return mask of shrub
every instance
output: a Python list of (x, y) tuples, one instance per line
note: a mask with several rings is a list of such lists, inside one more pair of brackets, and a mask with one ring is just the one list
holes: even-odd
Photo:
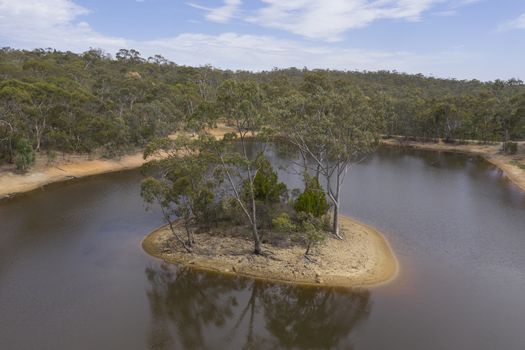
[[(253, 180), (253, 186), (254, 196), (257, 203), (256, 208), (258, 220), (258, 226), (272, 229), (272, 219), (282, 201), (286, 201), (288, 197), (288, 189), (284, 183), (279, 182), (277, 173), (273, 169), (272, 164), (261, 154), (255, 159), (257, 172)], [(243, 185), (243, 198), (248, 204), (250, 201), (250, 195), (249, 180), (246, 180)]]
[(31, 144), (28, 139), (22, 138), (18, 140), (15, 149), (14, 161), (18, 170), (25, 171), (29, 168), (31, 164), (33, 164), (35, 159), (35, 155)]
[(507, 144), (506, 153), (511, 154), (516, 154), (518, 150), (518, 143), (516, 142), (508, 142)]
[(314, 217), (310, 214), (306, 213), (300, 213), (298, 216), (299, 225), (298, 229), (300, 233), (306, 241), (306, 248), (305, 255), (308, 255), (312, 247), (316, 245), (320, 244), (324, 241), (326, 237), (323, 230), (323, 220), (319, 218)]
[(255, 199), (267, 203), (276, 203), (280, 202), (281, 198), (286, 196), (287, 192), (287, 188), (285, 184), (278, 181), (278, 176), (268, 159), (261, 154), (256, 161), (257, 163), (258, 171), (254, 179), (253, 183)]
[(282, 213), (277, 217), (272, 220), (272, 224), (275, 229), (280, 232), (286, 233), (290, 233), (296, 231), (297, 227), (296, 226), (291, 220), (288, 214), (286, 213)]
[(322, 189), (317, 178), (313, 177), (309, 177), (308, 174), (305, 180), (306, 184), (304, 192), (300, 195), (295, 202), (294, 209), (299, 213), (304, 213), (311, 214), (314, 218), (319, 218), (326, 214), (329, 208), (325, 193)]

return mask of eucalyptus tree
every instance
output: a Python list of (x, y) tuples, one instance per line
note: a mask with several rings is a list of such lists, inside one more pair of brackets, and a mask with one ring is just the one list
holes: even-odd
[[(262, 254), (260, 238), (258, 230), (257, 200), (254, 182), (258, 173), (264, 165), (264, 162), (260, 162), (257, 157), (250, 154), (249, 138), (257, 136), (263, 148), (263, 153), (268, 139), (268, 134), (264, 128), (265, 122), (263, 97), (258, 85), (253, 82), (237, 82), (233, 80), (227, 80), (219, 88), (214, 110), (215, 115), (225, 118), (236, 131), (225, 135), (220, 141), (208, 136), (208, 146), (216, 155), (223, 173), (230, 187), (232, 195), (242, 212), (251, 227), (251, 232), (254, 245), (254, 254)], [(239, 150), (233, 145), (233, 141), (238, 141)]]
[[(175, 140), (167, 139), (158, 139), (149, 143), (144, 152), (144, 159), (150, 160), (145, 166), (146, 171), (152, 174), (141, 182), (141, 195), (146, 202), (150, 204), (157, 203), (160, 207), (164, 219), (168, 225), (174, 237), (189, 253), (195, 242), (192, 227), (207, 220), (207, 215), (215, 199), (215, 188), (220, 182), (214, 175), (214, 164), (205, 150), (199, 148), (199, 143), (184, 136), (180, 136)], [(181, 219), (186, 233), (186, 241), (182, 238), (175, 226), (175, 219)]]
[(345, 177), (351, 165), (362, 160), (368, 154), (374, 150), (379, 141), (379, 132), (382, 126), (381, 119), (378, 114), (370, 106), (371, 101), (359, 90), (351, 86), (345, 85), (335, 87), (321, 75), (305, 78), (305, 87), (298, 95), (282, 100), (284, 114), (282, 118), (283, 126), (287, 139), (309, 158), (311, 164), (310, 169), (325, 179), (327, 194), (333, 206), (333, 214), (332, 233), (341, 238), (339, 230), (339, 214), (342, 201), (341, 193)]
[(495, 112), (495, 119), (498, 124), (499, 130), (502, 136), (502, 151), (506, 152), (510, 151), (508, 146), (511, 139), (511, 133), (519, 126), (520, 122), (519, 113), (517, 113), (519, 98), (510, 94), (506, 87), (508, 86), (506, 82), (498, 80), (491, 84), (492, 92), (496, 101)]
[(5, 157), (7, 161), (11, 161), (13, 157), (13, 138), (15, 137), (14, 132), (14, 128), (11, 122), (6, 118), (4, 119), (0, 119), (0, 161)]
[(36, 152), (40, 151), (43, 142), (50, 125), (50, 120), (54, 115), (51, 111), (63, 104), (68, 95), (64, 90), (53, 84), (44, 82), (29, 83), (18, 80), (9, 80), (0, 84), (0, 97), (5, 103), (9, 105), (12, 112), (16, 114), (26, 125), (32, 127), (30, 133), (34, 140)]
[(14, 156), (14, 161), (18, 170), (26, 171), (30, 165), (34, 162), (35, 158), (34, 152), (30, 141), (24, 138), (20, 138), (22, 139), (18, 139), (15, 149)]

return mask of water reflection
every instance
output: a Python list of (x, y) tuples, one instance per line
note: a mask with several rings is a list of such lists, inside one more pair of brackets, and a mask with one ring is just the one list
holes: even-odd
[(369, 316), (371, 308), (370, 292), (365, 290), (352, 292), (318, 288), (307, 288), (290, 285), (280, 285), (240, 278), (226, 278), (218, 274), (194, 271), (186, 268), (177, 268), (163, 264), (157, 267), (146, 267), (146, 275), (149, 282), (148, 296), (152, 320), (148, 346), (152, 349), (184, 348), (189, 349), (226, 348), (261, 349), (273, 348), (299, 349), (325, 349), (338, 348), (351, 349), (352, 331)]

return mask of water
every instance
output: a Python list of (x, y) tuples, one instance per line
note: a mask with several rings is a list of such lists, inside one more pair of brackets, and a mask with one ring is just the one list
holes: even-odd
[[(161, 224), (158, 213), (145, 210), (138, 191), (141, 175), (136, 171), (101, 176), (53, 186), (0, 204), (0, 349), (266, 349), (270, 348), (361, 349), (525, 349), (525, 195), (506, 180), (497, 169), (478, 159), (457, 155), (398, 149), (383, 149), (364, 163), (354, 166), (344, 187), (343, 212), (382, 230), (390, 241), (401, 264), (401, 273), (393, 283), (372, 289), (346, 290), (297, 287), (229, 277), (168, 266), (144, 253), (139, 245), (144, 234)], [(300, 179), (290, 170), (280, 169), (280, 177), (293, 186), (300, 186)], [(273, 152), (269, 155), (276, 166), (288, 164), (286, 154)]]

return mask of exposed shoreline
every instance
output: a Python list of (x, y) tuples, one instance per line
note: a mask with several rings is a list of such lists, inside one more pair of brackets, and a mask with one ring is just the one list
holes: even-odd
[[(431, 142), (409, 141), (391, 138), (382, 140), (382, 144), (387, 146), (402, 147), (433, 151), (457, 153), (479, 156), (502, 171), (510, 181), (523, 191), (525, 191), (525, 142), (519, 142), (519, 148), (517, 154), (513, 155), (500, 154), (501, 143), (491, 144), (476, 144), (468, 143), (462, 144), (458, 143), (448, 144), (441, 141), (436, 143)], [(512, 163), (515, 162), (522, 164), (524, 169)]]
[[(67, 181), (73, 179), (139, 168), (145, 163), (141, 151), (124, 156), (119, 159), (96, 159), (92, 160), (86, 155), (68, 155), (66, 160), (57, 161), (53, 164), (47, 164), (45, 157), (38, 157), (36, 164), (26, 173), (22, 174), (16, 173), (9, 169), (0, 170), (0, 200), (35, 190), (52, 183)], [(506, 176), (517, 186), (525, 192), (525, 170), (509, 162), (518, 161), (525, 165), (525, 142), (520, 142), (518, 155), (503, 155), (499, 153), (499, 143), (494, 145), (432, 143), (409, 141), (403, 141), (396, 139), (388, 139), (381, 141), (384, 145), (428, 150), (460, 153), (480, 156), (503, 171)], [(226, 133), (234, 130), (224, 126), (211, 130), (215, 137), (221, 137)]]
[(311, 258), (314, 262), (304, 258), (304, 247), (293, 247), (281, 248), (262, 243), (264, 256), (253, 256), (252, 251), (252, 243), (249, 239), (233, 238), (226, 235), (211, 235), (204, 233), (196, 234), (197, 248), (201, 242), (202, 249), (195, 249), (193, 254), (187, 253), (178, 245), (171, 246), (172, 233), (165, 225), (148, 234), (142, 242), (143, 249), (150, 255), (170, 263), (208, 271), (292, 284), (348, 288), (377, 286), (393, 280), (398, 274), (399, 264), (386, 238), (376, 229), (350, 218), (342, 216), (341, 221), (341, 230), (344, 237), (342, 241), (329, 236), (325, 243), (316, 249), (316, 253)]
[[(53, 183), (68, 181), (74, 179), (139, 168), (146, 162), (143, 158), (143, 150), (131, 154), (123, 156), (118, 159), (89, 159), (89, 155), (68, 155), (65, 159), (48, 164), (46, 156), (38, 156), (34, 165), (28, 172), (22, 174), (14, 172), (13, 169), (0, 169), (0, 200), (13, 197), (20, 194), (33, 191)], [(220, 126), (210, 131), (215, 137), (221, 137), (225, 134), (234, 130), (224, 126)]]

